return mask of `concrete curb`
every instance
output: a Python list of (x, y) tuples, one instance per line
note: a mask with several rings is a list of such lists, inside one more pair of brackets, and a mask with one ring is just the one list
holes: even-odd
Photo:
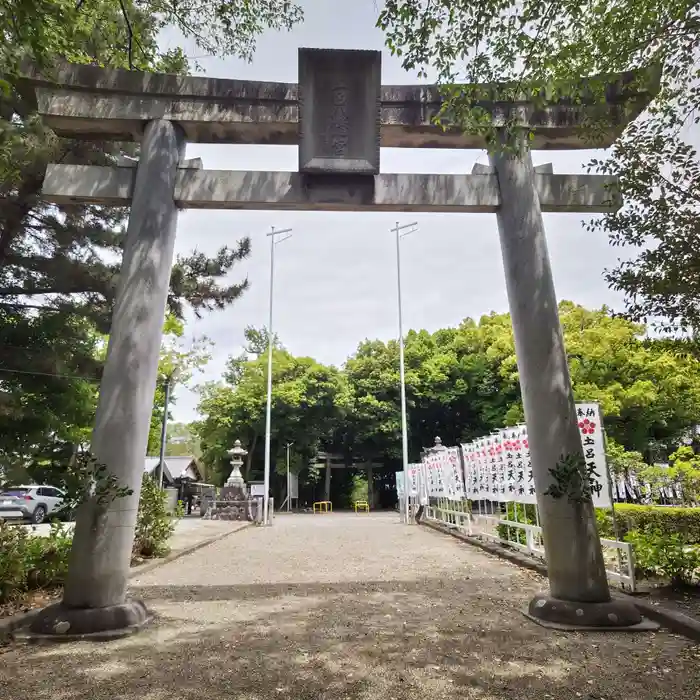
[[(155, 560), (130, 570), (129, 579), (132, 579), (140, 575), (151, 571), (161, 566), (175, 561), (196, 551), (244, 530), (254, 523), (246, 523), (234, 530), (216, 535), (205, 540), (173, 553), (164, 558)], [(35, 618), (43, 608), (38, 608), (16, 614), (0, 620), (0, 643), (13, 640), (15, 631), (24, 627)]]
[(249, 522), (236, 529), (231, 531), (218, 534), (208, 539), (172, 553), (165, 557), (157, 559), (133, 568), (130, 572), (129, 579), (133, 579), (142, 574), (149, 572), (166, 564), (170, 563), (210, 545), (244, 530), (254, 524)]
[[(700, 641), (700, 621), (684, 614), (664, 607), (654, 605), (647, 601), (618, 591), (612, 591), (613, 597), (625, 599), (636, 606), (640, 613), (674, 633), (688, 638), (694, 641)], [(450, 535), (468, 544), (476, 547), (488, 553), (534, 571), (547, 577), (547, 569), (545, 564), (529, 557), (517, 551), (510, 551), (498, 545), (482, 541), (436, 523), (423, 521), (420, 524), (441, 533)]]
[(624, 594), (615, 592), (615, 597), (624, 597), (631, 601), (643, 615), (665, 627), (676, 634), (684, 636), (695, 641), (700, 641), (700, 621), (685, 614), (652, 604), (646, 600), (640, 600), (632, 596), (628, 596)]

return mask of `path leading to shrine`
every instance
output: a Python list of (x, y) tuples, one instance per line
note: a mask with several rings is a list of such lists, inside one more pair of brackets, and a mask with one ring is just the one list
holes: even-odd
[(170, 564), (164, 565), (134, 580), (134, 593), (146, 599), (159, 618), (149, 629), (131, 638), (98, 645), (84, 643), (37, 647), (14, 647), (0, 655), (0, 687), (3, 697), (22, 698), (38, 694), (56, 700), (167, 700), (272, 700), (427, 700), (474, 698), (482, 700), (598, 700), (694, 698), (700, 695), (697, 646), (671, 634), (588, 634), (552, 633), (528, 621), (520, 612), (531, 595), (545, 585), (539, 577), (426, 528), (401, 526), (395, 514), (277, 516), (272, 529), (248, 528)]

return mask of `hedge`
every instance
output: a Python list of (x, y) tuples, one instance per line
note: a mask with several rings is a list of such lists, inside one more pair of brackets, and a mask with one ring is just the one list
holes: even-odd
[(47, 537), (30, 535), (24, 528), (0, 522), (0, 604), (12, 599), (30, 590), (41, 588), (50, 588), (62, 585), (68, 569), (68, 561), (72, 540), (72, 536), (63, 525), (53, 524)]
[[(700, 508), (661, 506), (652, 506), (632, 504), (615, 504), (615, 511), (618, 524), (620, 540), (629, 532), (635, 530), (648, 533), (656, 530), (668, 536), (678, 532), (688, 544), (700, 544)], [(599, 532), (602, 537), (610, 538), (614, 537), (612, 514), (610, 509), (596, 509)]]

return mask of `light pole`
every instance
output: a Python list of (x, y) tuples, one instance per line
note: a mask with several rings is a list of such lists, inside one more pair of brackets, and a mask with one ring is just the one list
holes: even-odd
[(290, 447), (295, 443), (289, 442), (286, 446), (286, 456), (287, 478), (287, 512), (291, 512), (291, 489), (290, 466)]
[(400, 226), (397, 221), (394, 229), (396, 242), (397, 282), (399, 337), (400, 390), (401, 398), (402, 455), (402, 462), (404, 477), (404, 515), (406, 524), (409, 524), (408, 467), (408, 446), (405, 380), (404, 345), (402, 319), (401, 269), (400, 246), (400, 239), (417, 231), (417, 222)]
[(164, 410), (161, 427), (160, 448), (157, 483), (162, 490), (163, 484), (164, 463), (167, 438), (167, 429), (168, 409), (169, 405), (171, 384), (175, 377), (176, 372), (172, 371), (170, 374), (166, 375), (164, 389), (165, 393), (164, 400)]
[[(270, 237), (270, 281), (269, 304), (268, 337), (267, 395), (266, 412), (265, 447), (264, 478), (263, 519), (264, 525), (268, 525), (269, 500), (271, 451), (271, 409), (272, 387), (272, 369), (273, 335), (272, 327), (273, 317), (273, 294), (274, 272), (274, 256), (275, 246), (291, 237), (291, 228), (276, 231), (273, 226), (271, 232), (266, 235)], [(289, 234), (280, 239), (276, 241), (276, 235)]]

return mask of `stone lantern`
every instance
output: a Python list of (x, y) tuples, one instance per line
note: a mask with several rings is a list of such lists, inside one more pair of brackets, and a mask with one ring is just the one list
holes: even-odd
[(226, 453), (231, 457), (232, 470), (223, 488), (235, 490), (242, 493), (244, 498), (246, 494), (246, 485), (241, 472), (241, 468), (243, 465), (243, 458), (248, 454), (247, 450), (243, 449), (241, 445), (241, 441), (237, 439), (234, 444), (234, 447)]
[(243, 449), (240, 440), (236, 440), (232, 449), (227, 452), (231, 459), (232, 470), (211, 510), (210, 519), (220, 520), (257, 521), (261, 510), (257, 501), (249, 496), (246, 485), (241, 472), (244, 457), (248, 454), (247, 450)]
[(435, 452), (439, 452), (443, 451), (447, 449), (442, 443), (441, 437), (435, 437), (433, 446), (428, 448), (424, 448), (423, 453), (427, 454), (431, 454)]

